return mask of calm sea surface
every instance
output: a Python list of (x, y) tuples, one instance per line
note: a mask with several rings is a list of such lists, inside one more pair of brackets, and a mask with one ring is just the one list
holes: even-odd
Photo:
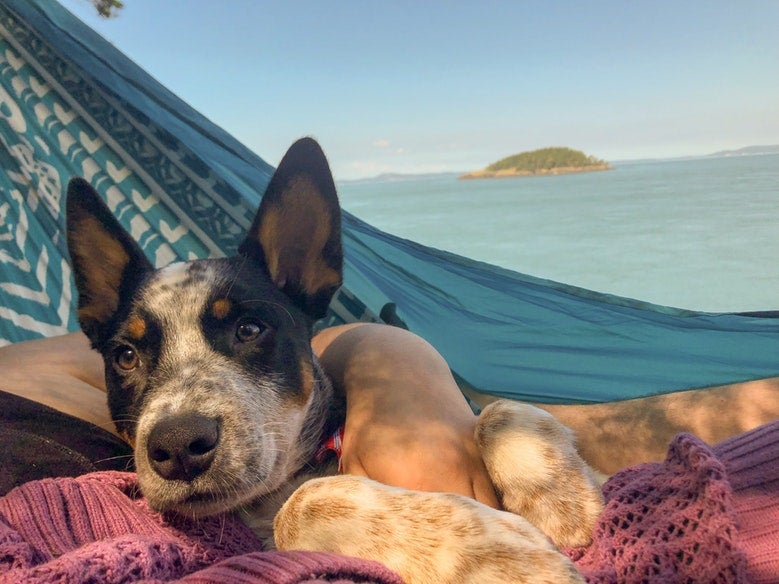
[(615, 164), (614, 171), (546, 177), (459, 181), (453, 176), (385, 182), (346, 183), (338, 186), (344, 208), (380, 229), (408, 239), (535, 276), (664, 305), (708, 311), (779, 310), (779, 154), (741, 157)]

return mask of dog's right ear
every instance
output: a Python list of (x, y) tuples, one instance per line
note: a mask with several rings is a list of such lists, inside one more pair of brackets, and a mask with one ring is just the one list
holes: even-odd
[(73, 178), (68, 185), (66, 206), (67, 240), (78, 296), (78, 316), (81, 327), (95, 346), (104, 340), (103, 336), (104, 328), (117, 311), (121, 294), (135, 286), (146, 272), (154, 268), (137, 244), (119, 223), (110, 210), (90, 184), (85, 179)]

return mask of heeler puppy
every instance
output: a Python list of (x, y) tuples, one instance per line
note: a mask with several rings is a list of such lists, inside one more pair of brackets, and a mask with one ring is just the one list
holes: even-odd
[(103, 355), (110, 412), (119, 432), (132, 444), (140, 488), (153, 509), (201, 517), (241, 509), (270, 544), (272, 517), (277, 547), (339, 552), (384, 562), (409, 582), (581, 582), (572, 563), (546, 538), (561, 546), (585, 544), (603, 502), (595, 478), (576, 452), (570, 432), (549, 415), (529, 406), (501, 402), (485, 410), (477, 425), (476, 438), (505, 508), (526, 515), (497, 511), (458, 495), (422, 493), (387, 487), (367, 479), (337, 475), (337, 466), (314, 461), (322, 440), (344, 423), (344, 401), (335, 395), (310, 346), (313, 322), (322, 317), (342, 281), (341, 215), (335, 187), (324, 153), (312, 139), (301, 139), (290, 148), (270, 182), (249, 232), (234, 257), (175, 263), (156, 271), (132, 237), (123, 229), (88, 181), (73, 178), (67, 192), (67, 237), (78, 293), (78, 319), (93, 348)]

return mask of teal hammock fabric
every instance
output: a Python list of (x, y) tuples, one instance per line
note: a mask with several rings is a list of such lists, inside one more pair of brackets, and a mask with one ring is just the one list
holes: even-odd
[[(65, 333), (78, 329), (73, 308), (74, 292), (63, 234), (63, 187), (74, 174), (89, 179), (158, 266), (174, 260), (231, 254), (250, 222), (273, 170), (267, 163), (177, 98), (53, 0), (0, 0), (0, 273), (0, 344)], [(395, 302), (399, 318), (438, 348), (463, 381), (476, 389), (496, 395), (543, 402), (597, 402), (779, 376), (779, 319), (730, 314), (705, 314), (649, 305), (533, 278), (391, 237), (344, 212), (345, 286), (334, 303), (327, 323), (374, 319), (384, 305)]]

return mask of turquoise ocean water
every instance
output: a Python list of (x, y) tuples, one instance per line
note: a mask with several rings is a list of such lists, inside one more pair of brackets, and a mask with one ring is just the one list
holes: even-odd
[(545, 177), (460, 181), (453, 175), (386, 181), (340, 183), (339, 191), (344, 208), (384, 231), (428, 245), (524, 273), (600, 291), (669, 306), (708, 311), (779, 310), (779, 155), (768, 155), (665, 161), (615, 163), (613, 171)]

